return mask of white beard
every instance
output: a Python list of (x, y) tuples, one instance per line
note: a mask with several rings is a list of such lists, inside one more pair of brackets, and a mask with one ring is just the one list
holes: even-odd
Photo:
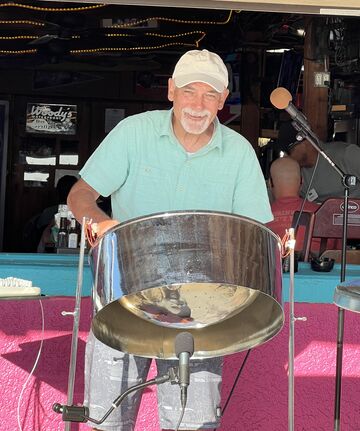
[[(182, 126), (187, 133), (199, 135), (205, 132), (208, 128), (210, 124), (210, 119), (211, 115), (209, 111), (205, 110), (198, 112), (193, 110), (189, 108), (184, 108), (181, 113), (181, 117), (180, 121)], [(201, 118), (201, 120), (195, 121), (188, 117), (186, 114), (197, 117)]]

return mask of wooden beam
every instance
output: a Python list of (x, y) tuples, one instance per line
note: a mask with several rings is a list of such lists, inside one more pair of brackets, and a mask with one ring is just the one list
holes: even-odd
[(326, 140), (328, 133), (328, 87), (315, 87), (315, 73), (325, 71), (325, 61), (326, 53), (323, 54), (316, 49), (319, 45), (319, 41), (316, 40), (316, 35), (322, 33), (317, 31), (323, 24), (321, 18), (309, 18), (306, 23), (306, 32), (304, 48), (304, 64), (303, 87), (303, 110), (308, 119), (313, 131), (318, 135), (321, 140)]
[(260, 109), (261, 81), (260, 76), (262, 68), (262, 50), (256, 50), (252, 51), (248, 51), (242, 55), (241, 66), (242, 71), (241, 94), (242, 101), (241, 114), (241, 121), (240, 132), (252, 145), (256, 152), (259, 152), (258, 140), (260, 133)]

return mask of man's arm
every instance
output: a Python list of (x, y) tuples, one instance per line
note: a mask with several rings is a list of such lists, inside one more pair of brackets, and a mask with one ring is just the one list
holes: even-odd
[(96, 202), (100, 194), (82, 179), (79, 179), (71, 189), (67, 199), (67, 204), (77, 220), (81, 223), (84, 216), (85, 217), (92, 220), (92, 223), (97, 223), (97, 234), (100, 236), (113, 226), (119, 224), (119, 221), (112, 219), (98, 207)]

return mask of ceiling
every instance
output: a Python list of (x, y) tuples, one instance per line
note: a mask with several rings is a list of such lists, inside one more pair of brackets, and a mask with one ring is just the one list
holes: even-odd
[(27, 1), (23, 0), (12, 3), (0, 2), (0, 65), (10, 67), (38, 67), (42, 65), (71, 63), (96, 64), (105, 67), (150, 68), (157, 62), (191, 49), (204, 48), (223, 54), (236, 53), (251, 46), (269, 48), (302, 47), (304, 38), (298, 31), (304, 27), (302, 15), (226, 10), (173, 8), (142, 6), (101, 5), (92, 3), (48, 2)]
[[(0, 67), (22, 69), (47, 69), (134, 70), (154, 70), (165, 64), (174, 64), (174, 59), (189, 49), (208, 49), (227, 56), (259, 48), (266, 50), (289, 48), (299, 51), (303, 50), (305, 21), (316, 16), (288, 13), (258, 12), (241, 10), (163, 7), (69, 2), (15, 0), (11, 3), (0, 0)], [(351, 73), (360, 71), (359, 58), (360, 32), (359, 17), (328, 16), (315, 18), (321, 21), (313, 43), (317, 60), (326, 57), (343, 71)]]

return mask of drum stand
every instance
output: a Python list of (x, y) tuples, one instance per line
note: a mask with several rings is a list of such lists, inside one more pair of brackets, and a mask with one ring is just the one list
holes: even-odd
[[(61, 311), (63, 316), (73, 316), (73, 327), (71, 349), (69, 370), (67, 400), (67, 405), (71, 406), (73, 402), (74, 388), (75, 377), (77, 357), (78, 342), (78, 338), (80, 315), (81, 296), (82, 292), (83, 276), (84, 255), (85, 247), (85, 230), (86, 218), (84, 217), (82, 221), (80, 244), (80, 248), (78, 270), (75, 304), (74, 312)], [(65, 425), (65, 431), (70, 431), (71, 426), (71, 422), (67, 422)]]
[[(332, 167), (341, 178), (341, 181), (344, 188), (344, 206), (343, 213), (342, 236), (341, 263), (341, 271), (340, 282), (344, 282), (346, 277), (346, 247), (347, 239), (348, 217), (348, 207), (349, 189), (357, 184), (357, 179), (355, 176), (344, 173), (340, 167), (335, 164), (319, 146), (320, 140), (311, 129), (307, 122), (299, 121), (299, 119), (295, 118), (291, 125), (299, 132), (298, 135), (310, 142), (317, 151)], [(334, 431), (340, 431), (340, 413), (341, 391), (342, 369), (343, 344), (344, 330), (344, 310), (340, 306), (338, 309), (337, 334), (337, 346), (336, 365), (335, 388), (334, 422)]]
[(289, 232), (290, 239), (287, 244), (290, 251), (290, 273), (289, 296), (289, 354), (288, 361), (289, 365), (288, 370), (288, 431), (294, 431), (294, 345), (295, 327), (295, 323), (297, 320), (306, 321), (306, 317), (295, 317), (294, 310), (294, 273), (295, 267), (294, 263), (295, 245), (294, 229), (290, 227)]

